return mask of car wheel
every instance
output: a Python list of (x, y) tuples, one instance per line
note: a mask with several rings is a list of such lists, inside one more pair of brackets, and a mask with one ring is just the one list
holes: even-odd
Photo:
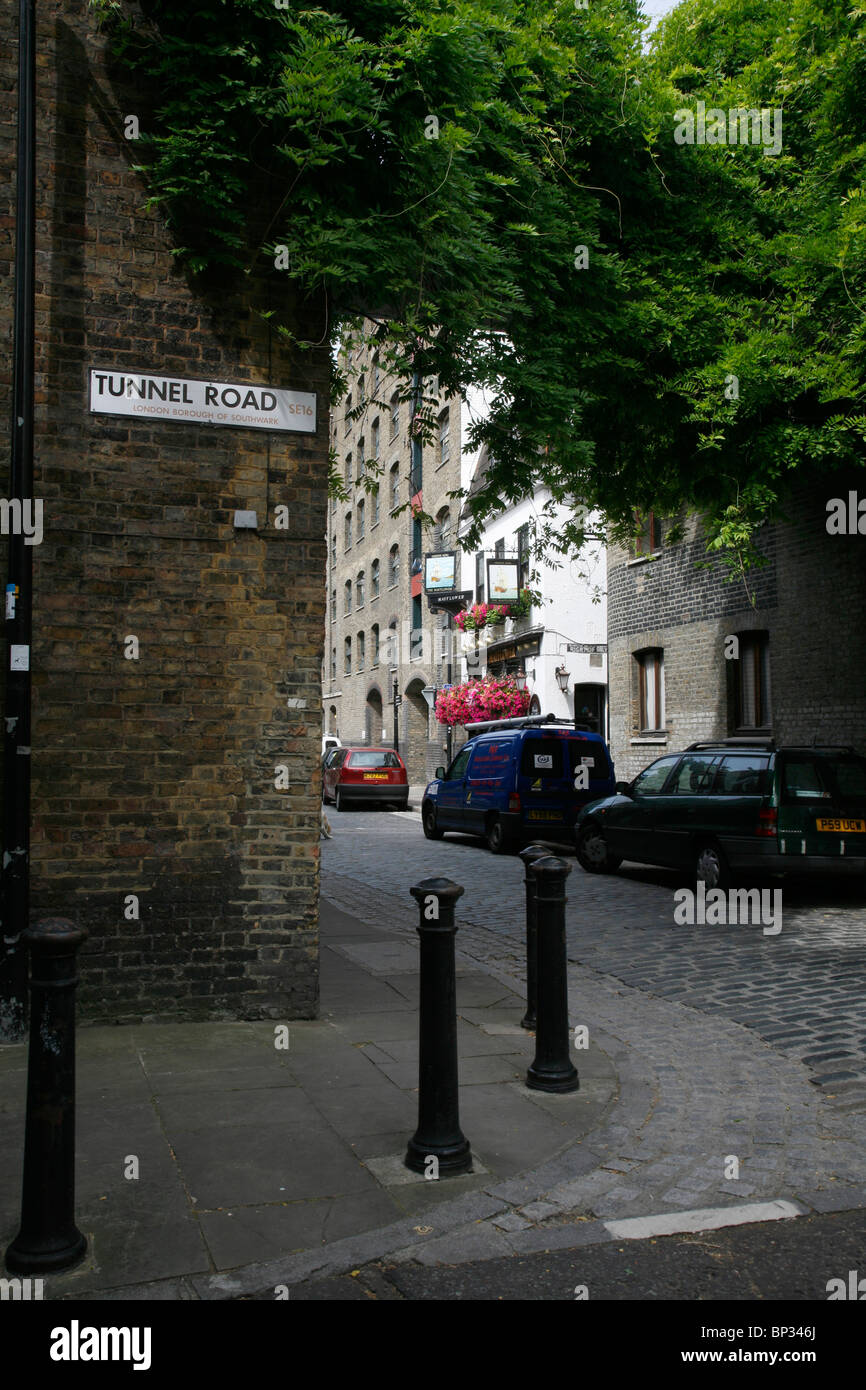
[(334, 805), (337, 812), (342, 812), (348, 809), (346, 803), (341, 793), (341, 789), (339, 787), (335, 789)]
[(443, 831), (437, 827), (436, 818), (436, 811), (433, 805), (428, 804), (424, 806), (422, 813), (422, 826), (425, 837), (431, 840), (440, 840), (443, 836)]
[(485, 833), (485, 841), (490, 852), (494, 854), (510, 853), (513, 847), (513, 843), (506, 835), (500, 818), (496, 815), (488, 821)]
[(730, 871), (725, 857), (719, 846), (711, 841), (699, 843), (695, 856), (694, 874), (696, 882), (703, 881), (707, 890), (718, 888), (726, 891), (730, 883)]
[(578, 835), (576, 843), (576, 856), (584, 871), (592, 873), (611, 873), (616, 871), (622, 863), (621, 857), (612, 855), (609, 850), (601, 828), (593, 823), (582, 828)]

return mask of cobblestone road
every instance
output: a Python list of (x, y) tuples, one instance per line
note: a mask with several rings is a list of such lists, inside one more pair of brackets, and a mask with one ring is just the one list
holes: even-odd
[[(631, 867), (615, 877), (586, 876), (572, 858), (567, 914), (570, 1021), (585, 1024), (616, 1070), (619, 1090), (601, 1126), (544, 1168), (484, 1190), (485, 1200), (507, 1204), (501, 1211), (475, 1212), (465, 1225), (391, 1253), (395, 1261), (444, 1264), (588, 1244), (612, 1237), (604, 1223), (613, 1219), (758, 1202), (793, 1202), (800, 1211), (833, 1212), (866, 1206), (866, 1020), (863, 1001), (865, 912), (849, 890), (786, 887), (781, 934), (764, 937), (760, 927), (679, 927), (673, 922), (675, 876)], [(458, 904), (457, 951), (521, 992), (525, 982), (522, 863), (511, 856), (494, 857), (468, 837), (427, 842), (414, 814), (351, 812), (332, 817), (334, 839), (323, 844), (323, 892), (331, 901), (384, 928), (414, 937), (418, 910), (407, 889), (425, 877), (448, 876), (466, 888)]]
[[(784, 884), (781, 933), (765, 936), (760, 926), (684, 926), (674, 923), (676, 874), (627, 865), (614, 876), (587, 875), (567, 852), (572, 869), (568, 882), (567, 933), (570, 960), (649, 994), (747, 1026), (784, 1056), (804, 1063), (814, 1083), (837, 1109), (866, 1113), (866, 896), (854, 884)], [(398, 814), (363, 810), (330, 816), (335, 838), (323, 844), (323, 873), (346, 877), (367, 888), (373, 905), (378, 891), (404, 899), (407, 924), (415, 925), (408, 887), (423, 877), (442, 875), (461, 883), (466, 890), (458, 905), (460, 927), (475, 926), (490, 935), (487, 953), (519, 966), (522, 961), (524, 897), (522, 863), (512, 856), (492, 856), (478, 841), (455, 835), (434, 843), (423, 838), (417, 813)]]

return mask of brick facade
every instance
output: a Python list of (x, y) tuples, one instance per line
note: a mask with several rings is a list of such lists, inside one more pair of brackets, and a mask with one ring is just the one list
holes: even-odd
[[(382, 367), (377, 387), (372, 348), (360, 343), (347, 346), (342, 362), (351, 394), (334, 409), (331, 440), (341, 476), (351, 491), (348, 501), (332, 499), (329, 512), (327, 589), (328, 612), (323, 673), (325, 730), (338, 733), (343, 743), (393, 744), (394, 711), (388, 637), (390, 624), (396, 624), (398, 687), (403, 700), (398, 709), (398, 741), (411, 784), (427, 783), (437, 764), (445, 762), (445, 729), (437, 724), (421, 690), (446, 683), (445, 616), (429, 613), (421, 573), (413, 574), (413, 562), (435, 547), (436, 536), (430, 527), (417, 538), (407, 500), (417, 499), (426, 514), (439, 519), (446, 510), (450, 517), (450, 549), (456, 549), (458, 503), (447, 495), (460, 486), (461, 402), (456, 398), (438, 400), (436, 439), (423, 447), (420, 490), (412, 484), (410, 401), (400, 402), (397, 432), (392, 432), (390, 406), (400, 383)], [(378, 520), (375, 501), (359, 471), (362, 443), (368, 481), (379, 480)], [(393, 547), (398, 549), (399, 571), (394, 582), (388, 568)], [(398, 491), (396, 506), (392, 506), (392, 471), (396, 469)], [(447, 413), (447, 444), (440, 437), (439, 425)], [(459, 680), (459, 659), (453, 656), (452, 679)], [(379, 452), (377, 474), (374, 439), (378, 422)], [(363, 536), (359, 536), (359, 504), (363, 504)], [(350, 669), (346, 671), (346, 641), (350, 641)], [(375, 561), (379, 567), (378, 594), (373, 577)], [(362, 381), (365, 405), (358, 416)], [(417, 590), (421, 597), (413, 612), (413, 596)], [(358, 576), (364, 581), (359, 602)], [(346, 608), (346, 584), (351, 600)], [(419, 607), (421, 626), (415, 629)], [(378, 629), (379, 655), (374, 642)], [(345, 526), (351, 516), (351, 533)]]
[[(725, 583), (726, 571), (715, 562), (709, 570), (694, 568), (706, 556), (695, 518), (689, 518), (685, 540), (642, 560), (613, 545), (608, 552), (608, 630), (611, 702), (611, 748), (618, 780), (627, 780), (665, 751), (678, 751), (694, 740), (728, 736), (736, 731), (737, 662), (725, 657), (726, 637), (766, 632), (769, 647), (771, 732), (778, 741), (866, 744), (866, 631), (862, 618), (866, 603), (866, 537), (827, 534), (827, 501), (857, 487), (864, 493), (863, 480), (828, 473), (826, 482), (796, 488), (787, 509), (789, 520), (766, 528), (760, 539), (767, 566), (750, 572), (748, 582), (756, 604), (751, 607), (742, 582)], [(664, 655), (664, 732), (641, 735), (639, 713), (639, 675), (634, 653), (660, 648)]]
[[(88, 4), (68, 0), (61, 13), (39, 6), (38, 58), (35, 495), (45, 500), (45, 538), (34, 552), (32, 900), (34, 915), (66, 914), (91, 932), (81, 958), (80, 1012), (89, 1019), (311, 1017), (318, 998), (319, 751), (328, 422), (328, 348), (293, 356), (255, 313), (286, 293), (275, 277), (201, 290), (177, 269), (160, 212), (144, 209), (147, 187), (133, 171), (136, 147), (124, 138), (124, 117), (145, 107), (142, 95), (117, 87)], [(89, 414), (87, 384), (90, 366), (288, 387), (317, 394), (317, 433), (291, 434)], [(17, 7), (6, 6), (1, 23), (5, 103), (0, 143), (6, 198), (14, 206)], [(2, 255), (2, 333), (11, 344), (13, 250)], [(234, 531), (234, 508), (256, 510), (258, 530)], [(6, 435), (11, 379), (3, 369), (0, 421)], [(129, 635), (139, 638), (139, 660), (124, 658)], [(124, 915), (129, 894), (139, 898), (139, 920)], [(276, 765), (288, 768), (288, 788), (276, 789)], [(288, 506), (288, 529), (275, 525), (280, 504)]]

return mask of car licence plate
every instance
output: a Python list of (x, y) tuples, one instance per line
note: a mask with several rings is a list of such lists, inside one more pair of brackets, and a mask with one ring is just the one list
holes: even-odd
[(817, 830), (822, 831), (852, 833), (866, 833), (866, 822), (862, 819), (840, 818), (817, 818)]
[(529, 810), (527, 813), (527, 819), (538, 820), (551, 820), (558, 821), (562, 819), (561, 815), (555, 811), (541, 810)]
[(389, 776), (385, 773), (380, 774), (376, 773), (364, 773), (364, 781), (387, 781)]

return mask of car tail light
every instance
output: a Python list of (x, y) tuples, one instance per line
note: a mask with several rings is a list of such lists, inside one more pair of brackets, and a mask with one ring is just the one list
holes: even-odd
[(508, 809), (511, 812), (519, 812), (521, 808), (520, 794), (514, 792), (509, 794)]
[(777, 819), (778, 813), (776, 807), (769, 807), (760, 810), (758, 824), (755, 831), (755, 835), (763, 837), (775, 837), (777, 833)]

